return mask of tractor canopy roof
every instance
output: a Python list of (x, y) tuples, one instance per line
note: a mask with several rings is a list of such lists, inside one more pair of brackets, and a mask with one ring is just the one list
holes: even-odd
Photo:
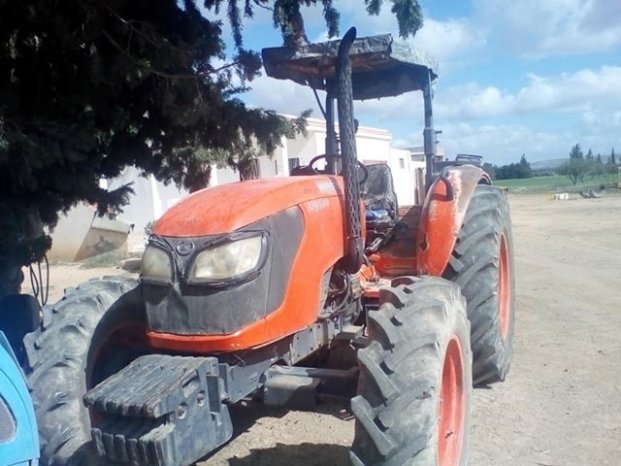
[[(437, 64), (423, 54), (415, 52), (406, 42), (393, 40), (390, 34), (355, 39), (350, 52), (352, 69), (353, 99), (360, 100), (394, 96), (410, 91), (422, 90), (429, 79), (433, 80), (437, 78)], [(279, 79), (288, 79), (319, 90), (325, 90), (330, 79), (335, 77), (336, 58), (340, 40), (303, 45), (296, 49), (284, 47), (266, 48), (262, 50), (263, 63), (268, 76)]]

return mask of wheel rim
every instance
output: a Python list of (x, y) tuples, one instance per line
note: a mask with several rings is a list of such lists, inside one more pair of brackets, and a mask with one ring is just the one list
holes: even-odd
[(460, 461), (463, 436), (465, 413), (465, 393), (463, 381), (464, 364), (461, 343), (457, 335), (453, 335), (447, 346), (443, 367), (440, 395), (438, 431), (438, 454), (440, 466), (458, 466)]
[(502, 337), (505, 338), (509, 332), (511, 307), (511, 293), (509, 256), (506, 237), (503, 233), (501, 237), (500, 246), (499, 271), (498, 284), (498, 297), (500, 329)]

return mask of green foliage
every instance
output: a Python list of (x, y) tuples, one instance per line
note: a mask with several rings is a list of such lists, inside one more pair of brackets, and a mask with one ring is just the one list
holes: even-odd
[[(0, 264), (26, 264), (41, 257), (50, 244), (49, 238), (41, 235), (41, 225), (54, 226), (59, 214), (82, 200), (97, 205), (100, 213), (116, 213), (127, 200), (132, 188), (128, 185), (111, 192), (99, 188), (100, 177), (116, 177), (130, 164), (165, 181), (172, 181), (191, 190), (206, 186), (213, 164), (237, 163), (256, 154), (250, 148), (269, 154), (279, 145), (282, 137), (300, 130), (300, 121), (291, 122), (268, 110), (247, 108), (237, 96), (259, 72), (261, 64), (258, 53), (243, 48), (242, 20), (253, 16), (254, 7), (273, 9), (274, 24), (281, 29), (285, 42), (295, 46), (305, 34), (299, 6), (322, 6), (329, 34), (337, 35), (339, 16), (331, 0), (204, 0), (204, 7), (216, 10), (225, 4), (237, 47), (231, 63), (220, 65), (225, 56), (220, 22), (203, 18), (194, 0), (79, 0), (15, 2), (0, 0), (0, 227), (5, 235), (0, 250)], [(417, 0), (391, 0), (403, 35), (413, 35), (422, 23)], [(366, 2), (368, 6), (379, 12), (380, 1)]]
[(515, 163), (501, 166), (493, 166), (495, 178), (500, 180), (505, 179), (520, 179), (529, 178), (533, 176), (531, 167), (524, 154), (522, 154), (519, 163)]
[(497, 167), (487, 162), (483, 163), (482, 168), (490, 177), (493, 180), (497, 179), (496, 170)]
[(562, 164), (557, 171), (559, 175), (560, 174), (568, 177), (572, 183), (572, 184), (576, 185), (578, 181), (583, 182), (585, 177), (588, 172), (589, 168), (589, 163), (585, 160), (581, 158), (571, 158), (570, 160)]
[(494, 184), (499, 186), (508, 188), (511, 192), (522, 193), (559, 191), (576, 192), (580, 190), (597, 188), (600, 184), (611, 185), (616, 181), (616, 177), (608, 175), (599, 179), (595, 182), (586, 180), (582, 183), (573, 184), (568, 177), (560, 175), (554, 175), (550, 176), (535, 176), (531, 178), (523, 179), (499, 180)]
[(606, 170), (599, 154), (595, 158), (591, 149), (589, 149), (585, 157), (583, 153), (580, 144), (575, 144), (571, 149), (569, 155), (569, 160), (561, 165), (557, 171), (558, 174), (566, 176), (575, 186), (578, 182), (583, 183), (586, 176), (590, 176), (592, 180), (599, 178), (605, 174)]
[(571, 149), (569, 155), (570, 159), (574, 160), (583, 159), (584, 157), (580, 144), (575, 144)]
[[(321, 6), (325, 22), (328, 29), (328, 37), (336, 37), (339, 33), (339, 25), (340, 15), (333, 0), (226, 0), (204, 0), (204, 6), (219, 13), (224, 2), (227, 7), (227, 16), (232, 27), (234, 40), (237, 47), (241, 47), (243, 43), (243, 18), (253, 18), (256, 7), (271, 10), (274, 27), (280, 29), (285, 45), (295, 47), (304, 42), (308, 42), (305, 32), (301, 7)], [(423, 16), (418, 0), (390, 0), (392, 4), (391, 10), (397, 19), (400, 37), (414, 36), (423, 25)], [(365, 0), (367, 12), (371, 15), (379, 15), (382, 5), (382, 0)]]

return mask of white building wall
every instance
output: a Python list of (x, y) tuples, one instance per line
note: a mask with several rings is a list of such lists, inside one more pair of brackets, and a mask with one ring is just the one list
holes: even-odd
[(415, 205), (416, 177), (416, 169), (424, 170), (425, 166), (425, 162), (416, 161), (412, 161), (409, 150), (391, 148), (390, 153), (390, 166), (393, 173), (395, 188), (400, 206)]
[(119, 217), (128, 223), (134, 225), (134, 232), (142, 234), (148, 223), (160, 217), (162, 213), (188, 194), (187, 190), (178, 188), (174, 183), (165, 184), (158, 181), (152, 176), (144, 177), (140, 175), (140, 171), (134, 167), (127, 167), (119, 177), (108, 181), (108, 185), (109, 189), (114, 189), (124, 185), (130, 182), (134, 193), (130, 195), (130, 200), (128, 205), (124, 206), (123, 212)]
[(288, 159), (298, 159), (300, 165), (307, 165), (312, 158), (325, 152), (325, 126), (322, 128), (309, 124), (306, 138), (299, 134), (295, 139), (287, 140), (286, 148), (287, 148)]

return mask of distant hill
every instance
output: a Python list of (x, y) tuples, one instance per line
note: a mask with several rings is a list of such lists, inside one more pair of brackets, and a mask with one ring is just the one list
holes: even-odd
[(562, 158), (558, 159), (552, 159), (541, 161), (529, 162), (532, 170), (551, 170), (555, 169), (559, 167), (569, 159), (567, 158)]
[[(561, 166), (565, 162), (569, 160), (568, 156), (565, 158), (552, 159), (541, 161), (529, 162), (532, 170), (538, 171), (545, 170), (552, 170), (556, 169)], [(601, 155), (602, 163), (605, 164), (609, 162), (609, 155)]]

